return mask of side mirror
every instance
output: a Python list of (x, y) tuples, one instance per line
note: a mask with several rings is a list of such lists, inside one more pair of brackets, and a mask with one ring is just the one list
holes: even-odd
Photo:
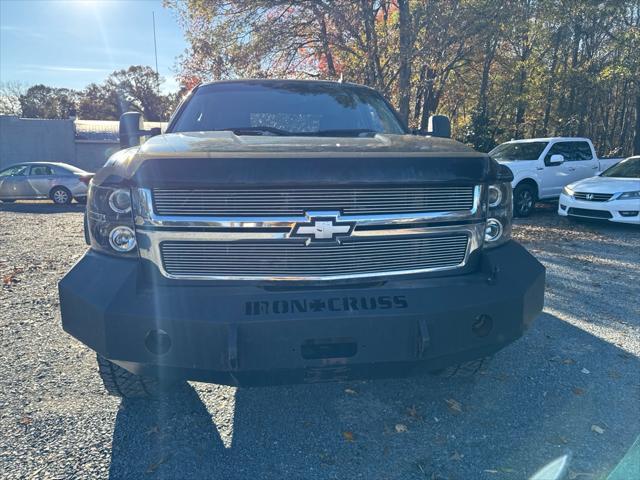
[(141, 113), (137, 112), (126, 112), (121, 115), (119, 123), (119, 127), (120, 147), (123, 149), (140, 145), (140, 137), (144, 136), (146, 133), (144, 129), (143, 117)]
[(448, 117), (444, 115), (434, 115), (430, 117), (428, 123), (428, 133), (435, 137), (447, 138), (451, 138), (451, 125), (450, 121)]
[(557, 165), (562, 164), (565, 160), (563, 155), (559, 154), (555, 154), (550, 157), (549, 162), (550, 165)]

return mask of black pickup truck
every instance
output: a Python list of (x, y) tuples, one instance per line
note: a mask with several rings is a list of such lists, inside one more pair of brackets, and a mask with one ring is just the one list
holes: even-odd
[(90, 248), (59, 284), (63, 329), (97, 352), (100, 374), (109, 393), (125, 396), (153, 396), (177, 381), (192, 380), (241, 385), (307, 382), (405, 374), (421, 369), (448, 375), (474, 373), (486, 358), (520, 337), (543, 308), (545, 268), (511, 237), (512, 200), (510, 172), (489, 157), (452, 140), (447, 117), (433, 116), (429, 133), (409, 132), (388, 102), (377, 91), (359, 85), (331, 82), (279, 80), (218, 81), (197, 87), (179, 106), (164, 133), (142, 130), (141, 115), (127, 112), (120, 121), (122, 150), (112, 156), (91, 181), (85, 218)]

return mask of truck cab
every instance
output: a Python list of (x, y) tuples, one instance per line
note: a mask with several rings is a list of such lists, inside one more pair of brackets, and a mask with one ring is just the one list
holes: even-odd
[(590, 139), (578, 137), (554, 137), (511, 141), (501, 144), (488, 154), (502, 165), (507, 166), (513, 173), (514, 179), (512, 183), (514, 190), (514, 214), (518, 216), (528, 216), (533, 210), (536, 201), (557, 199), (565, 185), (596, 175), (622, 159), (599, 159)]

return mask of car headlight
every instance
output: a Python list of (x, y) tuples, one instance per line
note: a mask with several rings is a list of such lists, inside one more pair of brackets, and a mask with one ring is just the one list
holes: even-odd
[(640, 191), (632, 191), (630, 192), (624, 192), (619, 195), (617, 199), (619, 200), (640, 199)]
[(511, 239), (513, 207), (512, 188), (511, 183), (513, 179), (513, 174), (507, 166), (499, 165), (497, 182), (493, 184), (489, 185), (487, 196), (487, 220), (485, 224), (484, 243), (484, 248), (493, 248), (502, 245)]
[(130, 189), (117, 186), (98, 186), (90, 184), (87, 201), (87, 223), (91, 248), (102, 253), (123, 256), (137, 256), (137, 246), (131, 204), (131, 196)]
[(574, 193), (574, 192), (569, 186), (565, 186), (562, 191), (562, 194), (567, 195), (565, 196), (573, 197)]

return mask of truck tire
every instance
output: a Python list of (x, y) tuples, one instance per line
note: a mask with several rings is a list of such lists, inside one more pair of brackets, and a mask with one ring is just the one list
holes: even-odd
[(175, 386), (175, 382), (162, 382), (158, 379), (153, 377), (137, 375), (133, 374), (121, 367), (98, 355), (97, 359), (99, 374), (103, 382), (105, 388), (110, 395), (125, 398), (146, 398), (148, 399), (160, 397), (162, 393), (170, 391)]
[(535, 204), (537, 200), (536, 188), (527, 183), (523, 183), (516, 186), (513, 193), (513, 212), (515, 217), (527, 217), (532, 213), (535, 208)]
[(468, 378), (477, 374), (481, 369), (487, 365), (490, 360), (490, 356), (466, 362), (439, 370), (429, 372), (433, 375), (444, 378)]

